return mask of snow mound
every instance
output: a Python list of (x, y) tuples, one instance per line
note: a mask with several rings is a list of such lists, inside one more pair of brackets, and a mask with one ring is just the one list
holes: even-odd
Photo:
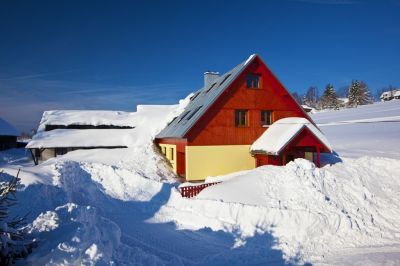
[(179, 196), (170, 198), (168, 204), (164, 205), (154, 218), (155, 221), (173, 221), (181, 228), (190, 228), (196, 231), (206, 226), (216, 230), (224, 230), (237, 235), (236, 243), (240, 245), (260, 232), (270, 232), (278, 240), (277, 247), (283, 251), (287, 260), (300, 254), (303, 261), (319, 262), (330, 252), (355, 247), (370, 247), (372, 243), (377, 246), (398, 244), (400, 240), (400, 225), (398, 221), (400, 216), (400, 181), (398, 177), (400, 162), (394, 159), (365, 157), (355, 160), (350, 159), (343, 163), (321, 169), (317, 168), (307, 160), (298, 159), (284, 167), (267, 166), (226, 176), (208, 178), (207, 182), (223, 182), (205, 189), (195, 199), (181, 200)]

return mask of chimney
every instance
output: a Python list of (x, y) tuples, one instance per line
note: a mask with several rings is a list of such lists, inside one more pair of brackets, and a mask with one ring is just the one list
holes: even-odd
[(216, 80), (219, 78), (219, 72), (215, 72), (207, 71), (204, 73), (204, 87), (206, 87), (210, 85)]

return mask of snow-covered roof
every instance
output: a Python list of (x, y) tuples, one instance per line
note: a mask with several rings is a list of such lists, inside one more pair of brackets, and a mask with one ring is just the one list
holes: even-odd
[(48, 125), (60, 125), (64, 126), (75, 125), (108, 126), (130, 127), (134, 127), (134, 119), (135, 113), (130, 112), (116, 111), (92, 110), (53, 110), (49, 111), (45, 111), (42, 116), (38, 131), (44, 131), (47, 124)]
[(395, 90), (386, 91), (381, 94), (380, 98), (383, 99), (381, 98), (391, 97), (395, 97), (400, 96), (400, 89), (393, 89)]
[(0, 136), (18, 136), (19, 134), (17, 130), (10, 124), (6, 121), (4, 119), (0, 118)]
[(279, 155), (282, 149), (302, 131), (304, 127), (305, 128), (309, 129), (312, 134), (324, 145), (331, 151), (333, 151), (328, 141), (321, 131), (308, 120), (304, 118), (296, 117), (287, 117), (279, 120), (274, 123), (252, 144), (251, 148), (251, 152), (260, 152), (273, 155)]
[[(104, 147), (127, 146), (127, 147), (142, 146), (148, 143), (151, 143), (155, 136), (167, 123), (180, 114), (189, 102), (189, 95), (186, 99), (182, 100), (176, 105), (137, 105), (137, 112), (131, 113), (120, 112), (127, 114), (136, 128), (128, 129), (56, 129), (48, 131), (41, 130), (36, 134), (25, 148), (46, 148), (69, 147)], [(109, 114), (113, 111), (88, 111), (95, 113), (97, 121), (103, 121), (98, 115), (102, 113)], [(89, 113), (86, 111), (65, 111), (66, 114), (84, 114)], [(55, 125), (60, 123), (53, 119)], [(118, 124), (122, 126), (127, 124)]]
[(84, 147), (105, 147), (128, 146), (132, 134), (135, 129), (88, 129), (84, 130), (76, 129), (54, 129), (56, 130), (38, 132), (27, 145), (26, 148), (51, 148)]

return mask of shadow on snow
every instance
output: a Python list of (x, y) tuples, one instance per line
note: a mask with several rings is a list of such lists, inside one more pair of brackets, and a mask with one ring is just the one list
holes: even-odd
[[(163, 183), (161, 190), (148, 201), (123, 201), (110, 197), (104, 193), (101, 185), (92, 180), (90, 174), (78, 166), (78, 163), (69, 162), (68, 166), (80, 170), (62, 174), (61, 180), (62, 188), (50, 185), (39, 184), (31, 185), (17, 193), (18, 203), (13, 212), (20, 214), (30, 213), (28, 219), (31, 223), (41, 212), (54, 211), (56, 207), (70, 203), (74, 203), (88, 210), (87, 206), (92, 206), (90, 214), (83, 214), (94, 219), (86, 225), (87, 232), (80, 232), (81, 241), (78, 246), (81, 250), (79, 254), (75, 254), (75, 261), (95, 242), (103, 246), (109, 252), (118, 250), (110, 255), (111, 259), (118, 265), (142, 264), (175, 265), (276, 265), (295, 264), (299, 263), (298, 258), (293, 258), (288, 264), (283, 258), (282, 252), (273, 248), (276, 240), (270, 233), (258, 234), (245, 240), (244, 244), (238, 247), (233, 248), (236, 238), (235, 233), (221, 231), (214, 231), (207, 227), (197, 230), (178, 230), (173, 222), (159, 223), (152, 223), (148, 222), (169, 199), (171, 192), (176, 188), (172, 185)], [(37, 233), (40, 242), (38, 248), (30, 256), (30, 261), (38, 264), (37, 258), (42, 257), (43, 263), (58, 256), (62, 257), (73, 256), (73, 252), (68, 256), (68, 246), (72, 245), (71, 239), (84, 227), (78, 218), (77, 210), (68, 211), (66, 207), (57, 211), (60, 218), (60, 226), (56, 229)], [(61, 243), (69, 243), (65, 251)]]

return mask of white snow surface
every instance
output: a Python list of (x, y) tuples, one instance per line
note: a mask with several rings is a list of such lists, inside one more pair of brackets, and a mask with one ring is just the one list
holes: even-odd
[(26, 148), (37, 148), (80, 147), (105, 147), (128, 146), (134, 136), (135, 129), (87, 129), (83, 130), (79, 129), (54, 129), (56, 130), (38, 132), (27, 145)]
[(400, 101), (395, 100), (386, 102), (380, 102), (369, 105), (360, 106), (356, 108), (352, 108), (319, 112), (310, 116), (314, 120), (330, 142), (333, 148), (340, 156), (357, 158), (364, 155), (377, 156), (381, 156), (400, 159)]
[(44, 131), (46, 125), (61, 125), (65, 126), (72, 125), (88, 125), (97, 126), (101, 125), (114, 126), (122, 126), (135, 127), (135, 122), (134, 118), (136, 113), (130, 112), (116, 111), (94, 110), (50, 110), (43, 113), (41, 121), (39, 126), (38, 131)]
[[(73, 151), (63, 156), (51, 159), (38, 166), (29, 165), (26, 159), (15, 160), (16, 155), (24, 156), (16, 150), (0, 152), (0, 166), (5, 172), (0, 175), (0, 180), (6, 180), (20, 168), (21, 187), (18, 192), (18, 207), (13, 209), (11, 214), (25, 214), (29, 212), (28, 220), (31, 233), (40, 241), (38, 246), (23, 264), (47, 265), (228, 265), (281, 265), (285, 263), (299, 264), (310, 263), (320, 265), (374, 265), (378, 264), (399, 265), (400, 258), (400, 159), (371, 156), (363, 156), (355, 158), (338, 158), (332, 155), (326, 161), (327, 165), (319, 169), (307, 160), (298, 159), (283, 167), (267, 166), (223, 176), (208, 178), (207, 182), (222, 182), (204, 189), (196, 198), (189, 199), (181, 197), (168, 164), (148, 140), (126, 149)], [(385, 139), (385, 134), (395, 134), (381, 128), (380, 134), (374, 137)], [(356, 116), (336, 121), (363, 119)], [(330, 111), (332, 116), (341, 112)]]
[(314, 136), (322, 142), (328, 149), (332, 150), (332, 149), (328, 141), (321, 131), (317, 128), (308, 120), (304, 118), (296, 117), (287, 117), (279, 120), (273, 123), (251, 146), (250, 150), (255, 153), (260, 152), (267, 154), (278, 155), (281, 151), (293, 138), (305, 128), (309, 129)]
[(1, 117), (0, 119), (0, 136), (18, 136), (19, 134), (15, 128), (9, 123), (3, 119)]

